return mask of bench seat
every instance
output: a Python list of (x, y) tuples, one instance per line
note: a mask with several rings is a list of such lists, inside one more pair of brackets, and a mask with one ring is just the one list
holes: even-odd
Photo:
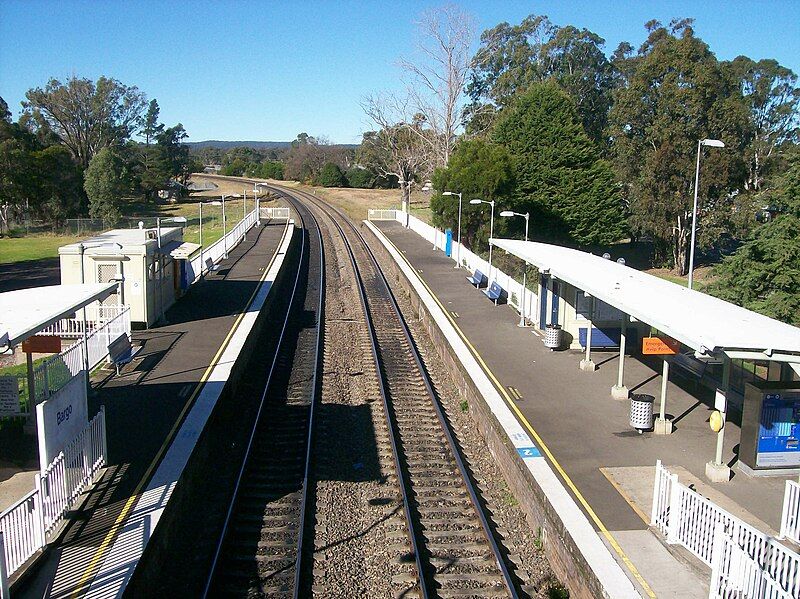
[(504, 289), (495, 281), (491, 285), (488, 289), (483, 290), (483, 293), (497, 305), (498, 303), (502, 303), (506, 300), (507, 295)]
[(108, 346), (108, 360), (115, 366), (117, 375), (119, 375), (119, 370), (120, 366), (129, 363), (135, 356), (141, 348), (132, 346), (129, 338), (126, 333), (122, 333), (113, 341)]
[(488, 282), (488, 278), (481, 271), (476, 269), (473, 275), (465, 277), (474, 287), (481, 288), (486, 286)]

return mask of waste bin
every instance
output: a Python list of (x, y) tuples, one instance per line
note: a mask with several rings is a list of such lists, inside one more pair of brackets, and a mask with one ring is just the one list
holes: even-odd
[(653, 429), (653, 409), (655, 397), (647, 394), (632, 394), (630, 400), (630, 425), (637, 430), (640, 434), (645, 430)]
[(544, 343), (544, 345), (551, 349), (558, 349), (562, 344), (562, 329), (560, 325), (556, 324), (547, 324)]

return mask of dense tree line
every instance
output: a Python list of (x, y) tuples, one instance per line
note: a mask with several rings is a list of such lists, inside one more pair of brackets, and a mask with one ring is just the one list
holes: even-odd
[[(735, 252), (717, 269), (719, 280), (709, 291), (796, 324), (800, 293), (796, 201), (800, 91), (795, 74), (772, 59), (754, 60), (744, 56), (722, 62), (694, 31), (692, 19), (677, 19), (665, 26), (655, 20), (646, 24), (647, 39), (637, 50), (624, 42), (608, 57), (601, 37), (591, 31), (552, 24), (547, 17), (532, 15), (516, 26), (503, 23), (483, 33), (480, 46), (470, 64), (463, 131), (448, 164), (433, 174), (434, 188), (501, 202), (501, 207), (531, 213), (531, 237), (590, 248), (628, 238), (652, 242), (654, 265), (673, 267), (680, 275), (687, 272), (696, 166), (699, 150), (701, 165), (697, 227), (699, 253), (710, 258)], [(437, 224), (455, 227), (456, 209), (453, 198), (435, 195), (431, 203)], [(473, 219), (471, 205), (465, 209), (465, 239), (486, 240), (485, 217)], [(724, 149), (699, 146), (702, 139), (721, 139)], [(508, 232), (522, 223), (499, 223)], [(420, 179), (428, 176), (423, 168), (413, 175)]]
[[(44, 88), (34, 88), (27, 92), (22, 114), (14, 123), (7, 105), (0, 97), (0, 218), (5, 231), (10, 222), (24, 217), (43, 220), (58, 225), (64, 218), (87, 215), (105, 219), (111, 223), (118, 219), (126, 202), (143, 200), (153, 202), (161, 191), (184, 184), (195, 166), (184, 143), (187, 134), (181, 123), (169, 128), (159, 122), (159, 108), (156, 100), (148, 100), (137, 88), (102, 76), (96, 82), (83, 78), (72, 77), (64, 82), (52, 78)], [(138, 133), (144, 141), (139, 142), (133, 139)]]

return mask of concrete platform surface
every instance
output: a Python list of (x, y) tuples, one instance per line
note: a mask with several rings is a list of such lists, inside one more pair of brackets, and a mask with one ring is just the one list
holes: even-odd
[[(166, 323), (148, 330), (133, 332), (134, 343), (143, 346), (133, 362), (125, 366), (119, 376), (109, 372), (95, 382), (88, 410), (93, 414), (102, 404), (106, 410), (109, 464), (100, 479), (87, 494), (82, 508), (75, 514), (61, 537), (13, 591), (15, 597), (84, 597), (117, 538), (130, 527), (127, 522), (137, 516), (132, 507), (136, 505), (184, 419), (202, 394), (205, 373), (217, 363), (278, 249), (287, 224), (277, 221), (250, 231), (246, 240), (229, 252), (229, 258), (221, 262), (219, 268), (196, 285), (166, 313)], [(142, 548), (146, 542), (139, 527), (131, 525), (142, 538), (125, 540)], [(114, 573), (117, 578), (130, 575), (131, 569)], [(145, 498), (151, 501), (164, 500), (151, 495)], [(215, 386), (218, 394), (224, 381)], [(111, 587), (119, 587), (117, 579)]]
[[(611, 389), (617, 380), (618, 352), (595, 351), (591, 357), (599, 369), (591, 372), (578, 369), (583, 353), (545, 349), (541, 332), (533, 328), (518, 328), (519, 314), (509, 305), (496, 306), (466, 280), (467, 271), (453, 268), (454, 262), (415, 233), (392, 221), (373, 222), (399, 249), (451, 315), (454, 322), (504, 388), (505, 393), (544, 442), (577, 490), (576, 499), (597, 529), (605, 528), (629, 556), (657, 596), (707, 596), (709, 572), (700, 577), (667, 549), (648, 527), (656, 459), (677, 466), (680, 481), (695, 485), (703, 493), (746, 520), (761, 524), (766, 533), (779, 528), (785, 478), (749, 478), (734, 468), (732, 481), (714, 485), (704, 478), (705, 463), (713, 458), (717, 436), (709, 429), (708, 418), (713, 408), (713, 393), (672, 375), (669, 382), (666, 411), (676, 427), (672, 435), (640, 434), (629, 426), (629, 402), (611, 398)], [(634, 356), (626, 359), (624, 384), (633, 392), (660, 396), (661, 362)], [(726, 426), (723, 460), (732, 465), (736, 463), (740, 432), (738, 421), (731, 419)], [(700, 583), (699, 594), (688, 592)], [(678, 586), (673, 583), (686, 571)], [(597, 517), (593, 519), (583, 502)]]

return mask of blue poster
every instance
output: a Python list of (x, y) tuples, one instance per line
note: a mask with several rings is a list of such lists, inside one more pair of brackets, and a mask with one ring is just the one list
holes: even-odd
[(762, 406), (756, 461), (756, 466), (772, 466), (791, 467), (800, 466), (800, 393), (785, 394), (775, 393), (765, 394)]
[(452, 229), (445, 229), (446, 237), (445, 253), (447, 257), (451, 257), (452, 253), (452, 245), (453, 241), (452, 236)]

